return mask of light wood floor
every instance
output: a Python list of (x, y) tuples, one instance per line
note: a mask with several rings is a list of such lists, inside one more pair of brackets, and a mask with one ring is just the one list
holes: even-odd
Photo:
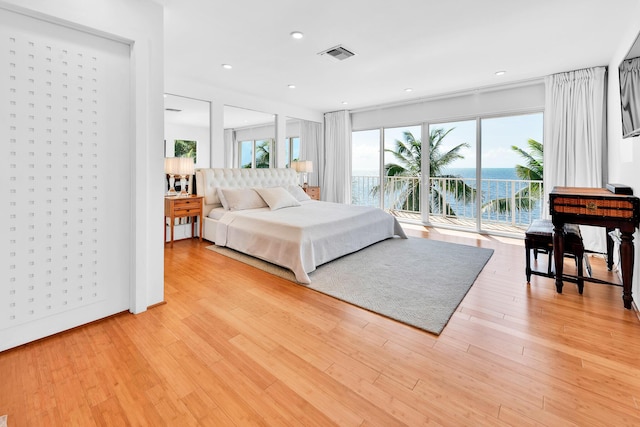
[[(392, 426), (396, 425), (499, 426), (621, 426), (640, 425), (640, 323), (635, 312), (623, 309), (620, 287), (587, 283), (581, 297), (573, 284), (565, 284), (565, 292), (559, 296), (551, 279), (534, 276), (530, 285), (525, 284), (523, 241), (407, 226), (411, 235), (496, 249), (495, 253), (439, 338), (254, 269), (205, 249), (206, 244), (191, 240), (180, 241), (165, 251), (166, 303), (139, 315), (125, 313), (2, 353), (0, 353), (0, 415), (9, 414), (9, 426), (225, 425), (317, 426)], [(592, 260), (596, 276), (606, 279), (608, 274), (601, 260)]]

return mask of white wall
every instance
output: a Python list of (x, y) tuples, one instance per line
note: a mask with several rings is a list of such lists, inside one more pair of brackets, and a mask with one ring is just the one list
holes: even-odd
[[(621, 109), (620, 102), (618, 67), (640, 32), (640, 23), (635, 22), (627, 30), (625, 36), (615, 49), (608, 70), (608, 113), (607, 117), (608, 159), (608, 182), (625, 184), (632, 187), (636, 196), (640, 196), (640, 137), (622, 139)], [(636, 306), (639, 306), (640, 296), (640, 244), (639, 235), (637, 231), (634, 235), (634, 242), (636, 246), (634, 264), (634, 275), (632, 291)], [(640, 2), (634, 11), (625, 11), (630, 16), (640, 16)]]
[(93, 32), (132, 42), (132, 84), (134, 120), (132, 158), (135, 165), (133, 172), (134, 177), (132, 222), (131, 229), (121, 231), (134, 234), (134, 243), (132, 264), (135, 268), (132, 279), (131, 311), (136, 313), (164, 300), (163, 236), (160, 232), (163, 212), (163, 146), (158, 142), (163, 140), (163, 8), (151, 0), (55, 0), (0, 0), (0, 5), (16, 11), (25, 11), (31, 15), (40, 16)]

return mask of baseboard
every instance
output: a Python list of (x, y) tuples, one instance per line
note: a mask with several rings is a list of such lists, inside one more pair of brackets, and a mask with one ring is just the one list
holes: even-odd
[(162, 301), (151, 305), (146, 308), (149, 309), (150, 309), (167, 304), (167, 302), (166, 301)]

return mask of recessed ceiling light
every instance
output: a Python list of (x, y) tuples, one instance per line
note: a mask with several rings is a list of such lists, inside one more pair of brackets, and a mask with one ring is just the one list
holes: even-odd
[(295, 85), (291, 84), (289, 84), (288, 87), (290, 89), (295, 89), (296, 87)]
[(495, 73), (496, 76), (501, 76), (507, 73), (505, 72), (507, 71), (501, 70), (496, 72)]
[(290, 36), (295, 39), (301, 39), (305, 36), (304, 35), (302, 32), (298, 31), (294, 31), (290, 33)]
[(222, 68), (227, 69), (232, 69), (232, 65), (228, 64), (222, 64), (222, 66), (221, 64)]
[(342, 101), (341, 103), (342, 105), (346, 105), (349, 103), (346, 101)]
[(411, 92), (414, 90), (411, 88), (405, 88), (404, 91), (407, 92)]

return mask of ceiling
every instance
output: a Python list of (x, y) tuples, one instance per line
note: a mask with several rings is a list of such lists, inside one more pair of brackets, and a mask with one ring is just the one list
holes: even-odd
[[(321, 112), (369, 107), (508, 83), (526, 81), (559, 72), (608, 64), (630, 26), (639, 0), (538, 0), (529, 2), (509, 0), (394, 0), (325, 0), (321, 1), (281, 0), (156, 0), (165, 6), (165, 79), (187, 79), (223, 89), (307, 108)], [(341, 61), (317, 53), (340, 44), (356, 53), (354, 57)], [(292, 31), (303, 31), (304, 37), (298, 41), (289, 36)], [(222, 68), (221, 64), (232, 64), (231, 70)], [(496, 71), (507, 71), (503, 76), (496, 76)]]

